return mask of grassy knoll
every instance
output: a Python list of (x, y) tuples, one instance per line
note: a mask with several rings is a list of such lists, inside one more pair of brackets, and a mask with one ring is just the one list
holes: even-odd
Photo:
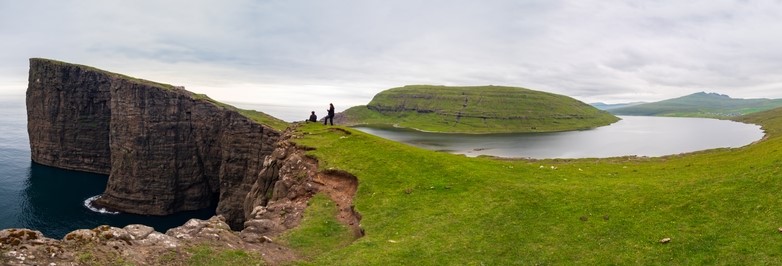
[(460, 133), (547, 132), (586, 129), (610, 124), (619, 120), (613, 115), (566, 96), (520, 88), (496, 86), (464, 87), (453, 87), (422, 85), (417, 85), (390, 89), (377, 94), (368, 105), (349, 108), (337, 117), (339, 123), (350, 125), (367, 124), (405, 127), (428, 131)]
[[(562, 265), (582, 264), (589, 265), (621, 264), (644, 265), (721, 264), (725, 265), (780, 264), (782, 235), (778, 230), (782, 225), (782, 170), (782, 108), (773, 111), (754, 114), (741, 120), (762, 124), (769, 134), (763, 142), (743, 148), (715, 150), (660, 158), (628, 158), (532, 161), (473, 158), (425, 150), (379, 138), (348, 128), (350, 135), (318, 124), (303, 125), (299, 130), (298, 144), (317, 148), (309, 153), (320, 160), (320, 167), (346, 170), (359, 178), (359, 188), (355, 198), (356, 208), (363, 216), (362, 223), (367, 235), (345, 247), (325, 252), (308, 262), (314, 265)], [(334, 236), (311, 235), (312, 241), (326, 241)], [(659, 243), (663, 238), (671, 238), (669, 243)]]

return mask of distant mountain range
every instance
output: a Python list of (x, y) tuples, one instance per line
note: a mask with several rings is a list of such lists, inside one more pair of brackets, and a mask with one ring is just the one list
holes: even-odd
[(591, 105), (617, 115), (660, 116), (695, 117), (724, 118), (733, 117), (766, 110), (782, 107), (782, 99), (743, 99), (731, 98), (730, 96), (716, 93), (699, 92), (689, 95), (672, 99), (649, 103), (607, 104), (599, 103)]

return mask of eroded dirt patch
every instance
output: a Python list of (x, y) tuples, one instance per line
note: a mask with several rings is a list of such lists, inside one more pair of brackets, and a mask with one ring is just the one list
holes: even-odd
[(338, 220), (349, 227), (354, 236), (358, 238), (364, 235), (364, 231), (360, 226), (361, 215), (356, 211), (353, 203), (353, 199), (357, 190), (358, 184), (358, 179), (353, 175), (345, 171), (329, 169), (318, 173), (312, 181), (320, 185), (319, 189), (334, 201), (339, 209)]

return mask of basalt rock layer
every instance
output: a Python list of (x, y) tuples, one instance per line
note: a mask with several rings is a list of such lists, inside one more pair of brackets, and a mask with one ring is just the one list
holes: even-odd
[[(27, 95), (28, 128), (33, 162), (68, 169), (109, 174), (107, 189), (96, 204), (130, 213), (157, 215), (204, 208), (217, 201), (216, 211), (235, 229), (242, 228), (247, 210), (254, 206), (244, 206), (250, 190), (272, 191), (275, 184), (276, 180), (256, 180), (260, 178), (278, 178), (272, 175), (259, 176), (263, 169), (265, 160), (274, 150), (281, 132), (254, 121), (233, 108), (218, 104), (203, 96), (189, 92), (179, 87), (142, 80), (85, 66), (44, 59), (31, 59)], [(263, 198), (270, 195), (256, 195)]]

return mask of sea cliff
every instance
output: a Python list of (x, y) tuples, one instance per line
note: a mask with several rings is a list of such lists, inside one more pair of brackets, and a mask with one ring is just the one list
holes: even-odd
[(215, 201), (217, 215), (206, 221), (194, 219), (163, 234), (143, 225), (130, 225), (120, 228), (103, 225), (93, 229), (79, 229), (68, 234), (61, 240), (50, 239), (35, 230), (14, 228), (0, 230), (0, 264), (9, 263), (39, 265), (69, 263), (105, 265), (110, 264), (169, 265), (174, 260), (192, 259), (192, 249), (206, 248), (212, 250), (238, 250), (251, 253), (250, 261), (261, 259), (271, 265), (290, 262), (301, 258), (287, 247), (275, 241), (280, 234), (298, 226), (312, 196), (322, 192), (338, 205), (339, 219), (357, 239), (364, 234), (358, 223), (362, 216), (354, 210), (352, 199), (358, 185), (357, 178), (348, 173), (333, 169), (318, 171), (318, 161), (293, 142), (295, 127), (260, 112), (238, 109), (171, 85), (138, 79), (86, 66), (45, 59), (30, 59), (29, 85), (26, 98), (31, 155), (34, 162), (50, 166), (109, 175), (107, 187), (95, 204), (125, 212), (150, 215), (161, 215), (208, 207)]
[[(251, 206), (243, 206), (253, 184), (274, 185), (276, 180), (263, 180), (257, 183), (257, 178), (277, 178), (269, 175), (260, 177), (264, 161), (274, 150), (282, 132), (254, 121), (237, 111), (179, 87), (138, 79), (85, 66), (44, 59), (31, 59), (27, 95), (28, 128), (33, 162), (61, 168), (109, 174), (108, 186), (97, 204), (124, 212), (153, 215), (164, 215), (176, 212), (204, 208), (217, 201), (217, 214), (223, 215), (232, 228), (240, 229)], [(272, 187), (260, 188), (271, 192)]]

